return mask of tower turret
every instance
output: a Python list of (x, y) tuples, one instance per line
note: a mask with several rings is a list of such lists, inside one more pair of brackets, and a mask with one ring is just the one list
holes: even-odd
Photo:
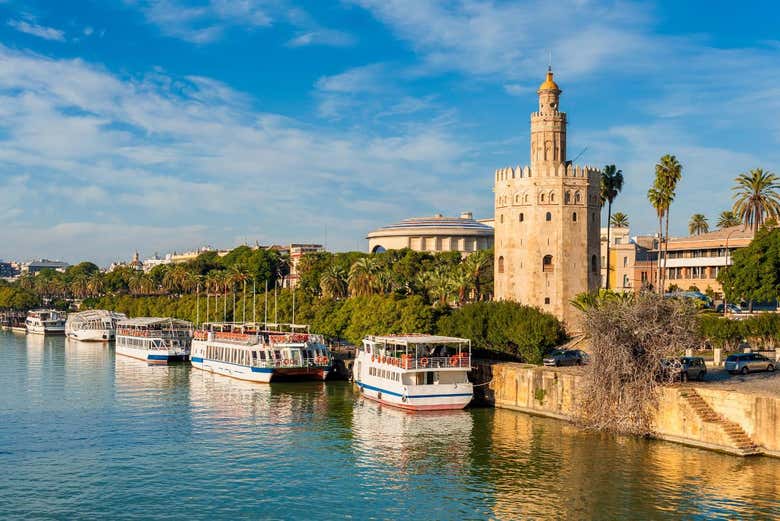
[(546, 165), (551, 166), (556, 166), (566, 161), (566, 114), (559, 111), (559, 102), (561, 91), (553, 78), (553, 71), (549, 67), (546, 79), (540, 86), (538, 90), (539, 110), (531, 114), (531, 167)]

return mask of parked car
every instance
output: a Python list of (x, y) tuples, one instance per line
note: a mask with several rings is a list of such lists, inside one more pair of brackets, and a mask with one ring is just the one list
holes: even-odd
[(728, 356), (725, 363), (725, 369), (730, 373), (734, 374), (738, 373), (745, 374), (756, 371), (775, 371), (775, 362), (763, 355), (755, 353), (737, 353)]
[(684, 382), (692, 379), (703, 380), (707, 372), (706, 364), (703, 358), (699, 357), (681, 357), (677, 358), (666, 358), (661, 361), (661, 369), (663, 377), (673, 380), (680, 380)]
[[(738, 314), (742, 313), (742, 309), (738, 306), (734, 304), (726, 304), (727, 312), (733, 314)], [(724, 304), (719, 304), (716, 308), (716, 312), (719, 313), (723, 313), (724, 311)]]
[(546, 366), (563, 366), (582, 365), (584, 362), (584, 357), (582, 352), (578, 350), (555, 350), (543, 358), (543, 364)]

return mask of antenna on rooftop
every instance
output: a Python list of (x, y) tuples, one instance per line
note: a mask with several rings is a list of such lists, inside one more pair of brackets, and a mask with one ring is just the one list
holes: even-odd
[(584, 154), (588, 149), (587, 145), (586, 147), (584, 147), (582, 151), (578, 154), (571, 160), (567, 161), (568, 164), (572, 164)]
[(550, 49), (548, 49), (548, 71), (551, 71), (552, 69), (552, 50)]

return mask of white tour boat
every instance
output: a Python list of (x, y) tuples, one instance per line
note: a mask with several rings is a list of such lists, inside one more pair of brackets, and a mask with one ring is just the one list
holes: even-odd
[(206, 323), (194, 335), (190, 360), (193, 367), (243, 380), (265, 383), (280, 379), (302, 379), (325, 380), (332, 367), (332, 356), (321, 335), (308, 333), (308, 326), (289, 324), (274, 324), (272, 330), (262, 324)]
[(471, 340), (451, 337), (415, 334), (407, 335), (371, 336), (366, 337), (357, 352), (353, 368), (353, 378), (361, 393), (366, 397), (381, 403), (414, 411), (433, 410), (462, 409), (472, 400), (473, 386), (468, 380), (471, 358)]
[(117, 323), (116, 340), (116, 353), (153, 363), (165, 364), (171, 361), (188, 360), (192, 338), (192, 324), (186, 321), (170, 318), (146, 317), (140, 317), (122, 320)]
[(65, 332), (68, 337), (81, 341), (91, 341), (106, 342), (114, 340), (118, 321), (127, 319), (126, 314), (104, 310), (88, 310), (86, 311), (69, 314), (65, 326)]
[(55, 310), (33, 310), (28, 312), (27, 317), (25, 321), (25, 325), (27, 333), (49, 335), (61, 335), (65, 333), (66, 313)]

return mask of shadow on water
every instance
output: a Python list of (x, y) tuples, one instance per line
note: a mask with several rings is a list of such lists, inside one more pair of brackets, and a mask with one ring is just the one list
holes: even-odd
[(188, 364), (157, 366), (115, 355), (112, 346), (0, 333), (0, 448), (0, 511), (4, 517), (94, 518), (313, 519), (352, 518), (487, 519), (769, 519), (780, 510), (780, 461), (768, 458), (742, 458), (661, 442), (582, 431), (564, 422), (508, 411), (482, 408), (431, 414), (409, 413), (364, 400), (345, 382), (249, 383), (192, 369)]

